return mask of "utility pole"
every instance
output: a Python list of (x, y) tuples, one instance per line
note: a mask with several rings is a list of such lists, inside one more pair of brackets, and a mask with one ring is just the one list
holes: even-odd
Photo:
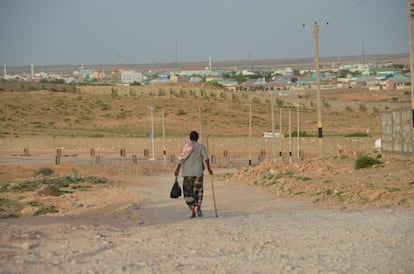
[(174, 41), (175, 49), (175, 60), (176, 74), (178, 74), (178, 49), (177, 40)]
[(294, 104), (297, 108), (297, 160), (300, 160), (300, 113), (299, 108), (303, 106), (302, 105), (294, 103)]
[(279, 154), (280, 159), (281, 163), (283, 159), (282, 150), (282, 138), (283, 140), (282, 135), (283, 137), (282, 132), (282, 108), (280, 108), (279, 125), (279, 149), (280, 147)]
[(271, 111), (272, 129), (272, 148), (273, 162), (276, 162), (276, 158), (275, 143), (275, 128), (274, 105), (274, 101), (273, 90), (270, 91), (271, 95)]
[(202, 126), (201, 111), (201, 107), (199, 107), (199, 135), (200, 143), (202, 143)]
[[(321, 109), (320, 88), (320, 77), (319, 56), (319, 32), (320, 28), (316, 21), (313, 26), (314, 39), (315, 51), (315, 65), (316, 73), (317, 95), (317, 111), (318, 137), (319, 151), (319, 155), (320, 159), (323, 159), (323, 139), (322, 120)], [(303, 26), (305, 27), (305, 23)]]
[(252, 163), (251, 149), (251, 145), (252, 129), (252, 105), (250, 102), (249, 107), (249, 167), (251, 167)]
[[(411, 98), (412, 118), (412, 141), (414, 144), (414, 78), (413, 74), (414, 70), (414, 0), (408, 0), (409, 30), (409, 42), (410, 60), (411, 82)], [(414, 146), (413, 149), (414, 151)]]
[(147, 110), (148, 108), (151, 112), (151, 133), (152, 149), (152, 160), (155, 160), (155, 153), (154, 136), (154, 131), (153, 112), (155, 108), (154, 106), (147, 106)]
[(289, 163), (291, 166), (292, 162), (292, 136), (291, 131), (292, 133), (291, 128), (291, 109), (290, 106), (288, 110), (289, 126)]
[(164, 110), (162, 110), (162, 124), (163, 140), (163, 167), (166, 168), (166, 149), (165, 132), (165, 119)]

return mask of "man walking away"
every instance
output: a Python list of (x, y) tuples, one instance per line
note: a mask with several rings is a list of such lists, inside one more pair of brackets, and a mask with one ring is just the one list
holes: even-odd
[(197, 142), (199, 137), (198, 133), (196, 131), (192, 131), (189, 136), (190, 140), (185, 142), (178, 157), (179, 161), (178, 165), (175, 171), (175, 176), (178, 176), (182, 165), (183, 187), (184, 200), (191, 210), (191, 218), (196, 218), (196, 207), (197, 209), (197, 217), (203, 217), (201, 206), (203, 198), (203, 184), (204, 162), (211, 176), (213, 173), (211, 168), (207, 151), (204, 145)]

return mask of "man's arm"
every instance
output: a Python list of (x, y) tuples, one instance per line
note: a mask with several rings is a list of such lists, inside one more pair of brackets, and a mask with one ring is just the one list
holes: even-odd
[(181, 164), (180, 162), (177, 166), (177, 167), (175, 171), (175, 176), (178, 176), (180, 171)]
[(205, 159), (205, 161), (207, 168), (207, 169), (211, 176), (212, 174), (213, 176), (213, 172), (210, 166), (210, 162), (208, 158), (206, 161)]

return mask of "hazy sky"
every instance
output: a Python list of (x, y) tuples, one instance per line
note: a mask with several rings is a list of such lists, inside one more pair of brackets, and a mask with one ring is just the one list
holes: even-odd
[(42, 0), (0, 0), (0, 64), (15, 65), (82, 64), (86, 65), (99, 64), (119, 64), (174, 63), (178, 55), (178, 62), (207, 61), (210, 55), (213, 61), (235, 60), (310, 57), (314, 57), (314, 42), (312, 29), (301, 26), (306, 23), (311, 28), (315, 21), (321, 26), (320, 37), (320, 55), (325, 57), (332, 56), (408, 53), (408, 21), (407, 0), (231, 0)]

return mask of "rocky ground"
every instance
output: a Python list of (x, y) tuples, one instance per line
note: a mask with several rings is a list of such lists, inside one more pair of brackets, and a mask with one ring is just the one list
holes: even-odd
[[(341, 155), (326, 157), (322, 160), (316, 158), (292, 163), (265, 161), (258, 165), (250, 167), (234, 168), (228, 174), (222, 175), (223, 180), (239, 184), (255, 186), (272, 195), (275, 199), (286, 198), (308, 203), (313, 207), (346, 210), (369, 208), (414, 208), (414, 167), (412, 157), (408, 155), (386, 154), (379, 154), (368, 156), (379, 158), (378, 164), (365, 168), (355, 168), (358, 151), (344, 151)], [(24, 162), (20, 164), (10, 163), (4, 163), (0, 165), (0, 178), (2, 182), (2, 190), (0, 194), (2, 201), (0, 215), (4, 218), (9, 217), (24, 217), (39, 214), (39, 209), (54, 209), (48, 213), (54, 215), (77, 214), (110, 204), (131, 201), (138, 196), (123, 191), (125, 184), (124, 180), (128, 181), (134, 176), (112, 170), (94, 168), (89, 165), (78, 165), (70, 163), (55, 165), (45, 168), (45, 164), (37, 163), (35, 158), (30, 163)], [(154, 164), (134, 170), (137, 176), (162, 174), (169, 171), (161, 166)], [(52, 170), (53, 174), (49, 175), (40, 174), (42, 169)], [(50, 181), (58, 185), (57, 193), (54, 193)], [(37, 182), (38, 186), (31, 189), (26, 187)], [(233, 166), (230, 160), (227, 166)]]
[[(55, 197), (41, 189), (35, 191), (13, 192), (7, 191), (0, 193), (2, 201), (6, 198), (25, 205), (15, 214), (27, 217), (1, 219), (0, 224), (0, 261), (3, 273), (238, 273), (408, 273), (414, 269), (413, 198), (414, 165), (410, 158), (402, 155), (381, 155), (382, 163), (370, 168), (354, 169), (355, 155), (350, 152), (344, 155), (321, 160), (315, 159), (292, 164), (265, 162), (255, 167), (238, 169), (214, 167), (215, 176), (205, 178), (204, 218), (189, 219), (189, 212), (182, 198), (176, 200), (168, 198), (173, 179), (173, 170), (153, 169), (151, 173), (121, 174), (113, 171), (68, 164), (52, 166), (56, 177), (71, 176), (109, 179), (104, 183), (96, 185), (92, 179), (84, 186)], [(0, 165), (1, 180), (14, 175), (14, 184), (34, 177), (33, 172), (46, 165), (43, 163), (4, 163)], [(51, 206), (59, 211), (33, 217), (40, 204)], [(37, 180), (44, 179), (38, 174)]]
[(268, 162), (250, 169), (246, 168), (240, 170), (234, 174), (233, 178), (255, 185), (261, 186), (276, 196), (311, 202), (315, 206), (347, 210), (366, 208), (384, 208), (407, 207), (412, 208), (414, 204), (414, 167), (411, 155), (381, 155), (380, 163), (368, 168), (355, 169), (355, 164), (357, 156), (357, 151), (348, 151), (339, 156), (332, 157), (322, 160), (316, 159), (292, 164)]

